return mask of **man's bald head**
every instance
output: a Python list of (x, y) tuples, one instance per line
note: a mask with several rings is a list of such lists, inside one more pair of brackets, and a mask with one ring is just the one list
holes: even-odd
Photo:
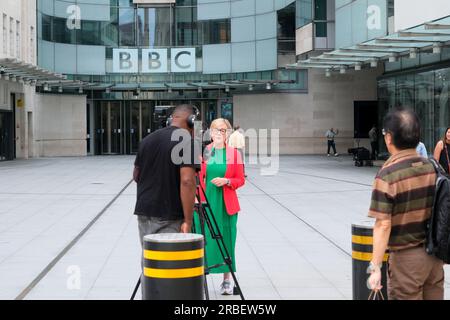
[(396, 148), (400, 150), (404, 150), (409, 149), (416, 148), (419, 142), (420, 138), (420, 122), (416, 114), (413, 110), (400, 108), (401, 109), (395, 109), (389, 112), (386, 116), (383, 123), (385, 131), (391, 134), (393, 143)]

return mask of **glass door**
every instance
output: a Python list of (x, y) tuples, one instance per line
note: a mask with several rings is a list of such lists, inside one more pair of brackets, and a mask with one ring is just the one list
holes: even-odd
[(128, 151), (132, 154), (137, 153), (139, 145), (139, 143), (141, 140), (141, 129), (140, 131), (141, 125), (141, 102), (131, 102), (130, 105), (130, 126), (129, 131), (130, 151)]
[(98, 110), (97, 111), (96, 122), (97, 126), (96, 131), (96, 154), (102, 154), (106, 155), (111, 154), (123, 154), (124, 143), (122, 125), (122, 107), (120, 102), (101, 102)]
[(122, 124), (122, 120), (121, 103), (119, 102), (110, 102), (109, 107), (109, 117), (108, 130), (109, 138), (108, 136), (109, 144), (109, 154), (123, 154)]
[(152, 117), (153, 113), (152, 108), (152, 103), (149, 101), (131, 101), (129, 109), (127, 112), (127, 116), (129, 114), (127, 121), (129, 127), (127, 130), (127, 141), (129, 141), (129, 147), (127, 147), (127, 154), (135, 154), (138, 152), (139, 144), (146, 136), (152, 132)]
[(142, 135), (141, 140), (151, 133), (153, 130), (152, 124), (153, 110), (153, 106), (151, 101), (143, 101), (141, 105), (141, 133)]

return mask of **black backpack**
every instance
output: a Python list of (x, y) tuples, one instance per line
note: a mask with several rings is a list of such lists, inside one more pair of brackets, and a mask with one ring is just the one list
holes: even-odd
[(433, 203), (431, 218), (428, 223), (427, 228), (426, 251), (429, 255), (433, 255), (442, 260), (445, 264), (450, 264), (450, 182), (450, 178), (443, 169), (436, 161), (435, 159), (429, 159), (433, 165), (437, 174), (436, 185), (436, 191)]

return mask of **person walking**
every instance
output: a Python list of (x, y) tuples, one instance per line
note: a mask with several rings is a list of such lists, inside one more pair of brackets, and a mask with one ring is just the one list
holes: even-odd
[(335, 136), (339, 134), (339, 130), (337, 128), (335, 132), (333, 127), (331, 129), (327, 131), (325, 136), (326, 136), (328, 144), (327, 152), (327, 156), (330, 156), (330, 148), (333, 148), (334, 154), (335, 157), (339, 156), (339, 155), (336, 150), (335, 141)]
[(373, 126), (369, 132), (368, 134), (369, 136), (371, 147), (372, 154), (371, 156), (372, 160), (376, 160), (378, 155), (378, 134), (377, 130), (376, 125), (373, 125)]
[[(223, 241), (231, 259), (233, 272), (236, 272), (235, 250), (238, 214), (240, 207), (236, 191), (239, 188), (244, 185), (245, 181), (242, 159), (238, 150), (227, 145), (227, 135), (231, 130), (231, 126), (228, 120), (219, 118), (213, 121), (211, 125), (211, 136), (214, 142), (207, 146), (202, 163), (200, 175), (200, 182), (205, 192), (212, 211), (206, 214), (213, 214), (219, 230), (223, 237)], [(224, 258), (221, 254), (216, 239), (212, 238), (209, 229), (205, 227), (205, 246), (207, 267), (209, 267), (224, 263)], [(223, 295), (229, 295), (233, 294), (233, 285), (231, 281), (231, 274), (228, 265), (211, 268), (208, 272), (218, 274), (223, 274), (223, 281), (220, 287), (220, 293)], [(196, 232), (201, 230), (198, 214), (194, 214), (194, 224)]]
[[(144, 138), (140, 144), (134, 165), (133, 179), (137, 184), (137, 199), (134, 213), (138, 219), (138, 227), (141, 246), (143, 246), (144, 235), (160, 233), (187, 233), (191, 232), (196, 189), (196, 182), (195, 178), (196, 172), (200, 170), (200, 160), (195, 161), (200, 155), (200, 147), (195, 145), (192, 138), (195, 109), (192, 105), (179, 105), (174, 111), (171, 117), (171, 124), (165, 128), (158, 130)], [(181, 152), (173, 154), (174, 148), (179, 148)]]
[(230, 136), (228, 141), (228, 145), (233, 148), (235, 148), (240, 152), (242, 159), (244, 159), (245, 143), (245, 138), (241, 130), (240, 126), (236, 126), (233, 132)]
[(450, 172), (450, 127), (446, 128), (445, 132), (442, 138), (437, 144), (435, 148), (434, 153), (433, 155), (435, 160), (439, 162), (439, 163), (444, 169), (447, 174), (449, 174)]
[(370, 275), (368, 282), (369, 288), (376, 291), (381, 289), (381, 268), (386, 249), (390, 250), (388, 268), (388, 296), (390, 300), (441, 300), (444, 296), (444, 278), (443, 261), (426, 253), (424, 245), (426, 240), (427, 223), (431, 216), (435, 191), (436, 175), (433, 164), (427, 159), (416, 154), (416, 147), (419, 141), (420, 125), (418, 117), (411, 109), (397, 109), (388, 113), (384, 120), (383, 127), (384, 140), (391, 156), (377, 174), (374, 183), (370, 208), (368, 216), (376, 219), (373, 234), (373, 247), (372, 258), (367, 271)]
[(239, 152), (243, 161), (244, 165), (244, 175), (246, 178), (245, 171), (245, 137), (241, 130), (240, 126), (236, 126), (233, 132), (230, 136), (228, 140), (228, 145), (233, 148), (236, 148)]

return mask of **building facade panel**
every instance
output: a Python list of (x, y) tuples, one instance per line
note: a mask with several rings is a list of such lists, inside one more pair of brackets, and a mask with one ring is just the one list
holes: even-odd
[(411, 0), (395, 0), (394, 4), (395, 6), (395, 31), (409, 28), (437, 19), (450, 15), (450, 6), (448, 0), (435, 0), (431, 1)]

